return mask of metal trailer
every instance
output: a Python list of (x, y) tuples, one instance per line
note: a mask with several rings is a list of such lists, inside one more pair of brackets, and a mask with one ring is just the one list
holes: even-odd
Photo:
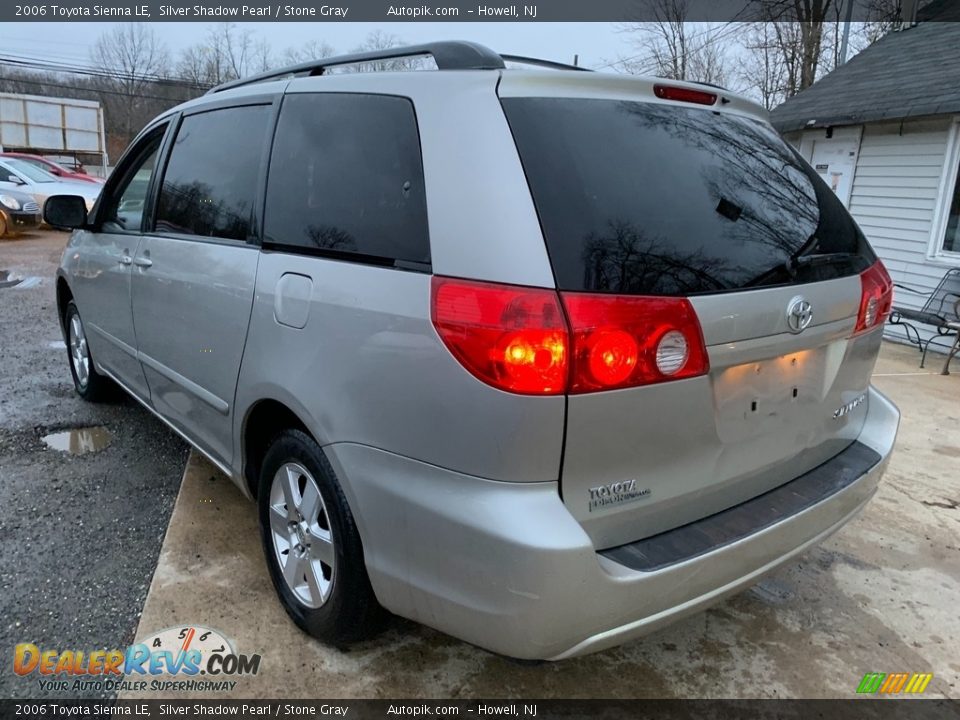
[(103, 111), (98, 101), (11, 93), (0, 93), (0, 151), (28, 152), (46, 156), (83, 156), (90, 163), (90, 158), (97, 157), (96, 162), (103, 168), (108, 168)]

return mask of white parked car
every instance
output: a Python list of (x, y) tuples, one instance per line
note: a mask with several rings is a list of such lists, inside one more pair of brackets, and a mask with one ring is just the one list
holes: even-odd
[(63, 180), (43, 170), (16, 158), (0, 158), (0, 190), (20, 190), (33, 196), (42, 209), (47, 198), (56, 195), (78, 195), (84, 198), (89, 213), (92, 208), (103, 185), (86, 182)]

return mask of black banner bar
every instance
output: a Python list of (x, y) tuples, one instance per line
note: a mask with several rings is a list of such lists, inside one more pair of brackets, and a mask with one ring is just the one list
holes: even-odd
[(0, 700), (0, 718), (162, 718), (275, 718), (281, 720), (406, 720), (416, 718), (458, 718), (470, 720), (567, 720), (574, 718), (625, 719), (665, 718), (669, 719), (764, 720), (852, 719), (863, 720), (952, 720), (960, 718), (960, 702), (953, 700), (863, 698), (847, 700), (467, 700), (190, 700), (99, 701), (85, 700)]
[[(25, 21), (133, 21), (156, 22), (185, 21), (399, 22), (421, 21), (540, 22), (573, 21), (639, 22), (663, 19), (663, 0), (460, 0), (436, 0), (399, 2), (386, 0), (273, 0), (72, 0), (10, 2), (6, 0), (0, 4), (0, 22)], [(735, 21), (793, 21), (796, 4), (782, 0), (686, 0), (684, 20), (689, 21), (730, 22)], [(876, 0), (843, 0), (854, 3), (850, 17), (854, 20), (879, 20)], [(838, 17), (825, 17), (826, 21), (842, 19)]]

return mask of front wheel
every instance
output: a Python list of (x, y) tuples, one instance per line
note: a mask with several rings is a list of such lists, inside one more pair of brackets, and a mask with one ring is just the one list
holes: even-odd
[(374, 596), (365, 567), (362, 545), (353, 516), (331, 466), (315, 441), (301, 430), (286, 430), (278, 435), (267, 452), (261, 470), (258, 495), (259, 514), (262, 542), (271, 579), (286, 611), (299, 627), (312, 636), (335, 645), (346, 645), (374, 634), (381, 626), (385, 613)]
[(65, 325), (68, 355), (71, 372), (76, 392), (86, 401), (97, 402), (108, 399), (111, 390), (109, 379), (99, 374), (95, 369), (87, 340), (85, 329), (76, 304), (71, 300), (68, 305), (65, 316)]

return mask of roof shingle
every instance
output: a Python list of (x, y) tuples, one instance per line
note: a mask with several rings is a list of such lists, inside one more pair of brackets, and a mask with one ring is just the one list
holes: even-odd
[(960, 23), (938, 21), (922, 23), (904, 30), (890, 33), (838, 68), (771, 111), (771, 122), (781, 133), (808, 127), (838, 126), (960, 112)]

